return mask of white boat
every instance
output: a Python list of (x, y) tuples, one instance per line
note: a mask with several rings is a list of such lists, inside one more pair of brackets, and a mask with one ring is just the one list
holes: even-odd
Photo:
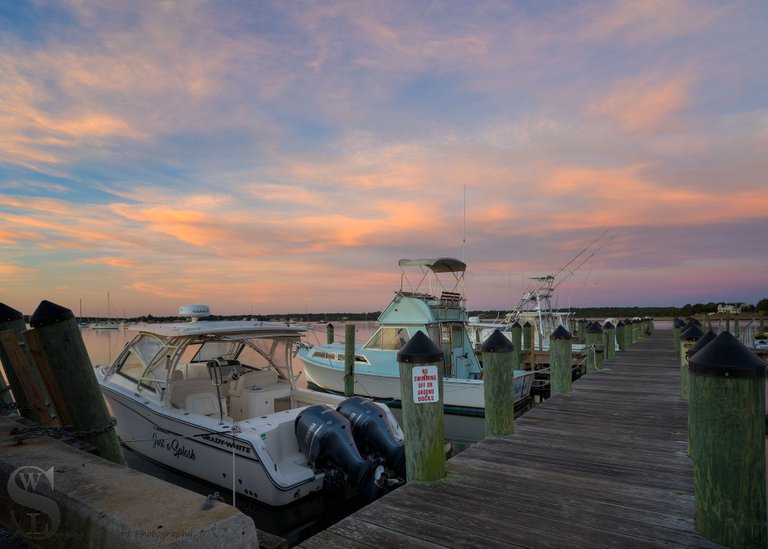
[[(401, 284), (394, 297), (378, 319), (379, 327), (369, 341), (355, 347), (354, 380), (354, 394), (386, 401), (395, 408), (400, 406), (400, 385), (397, 353), (417, 331), (425, 332), (443, 351), (444, 410), (446, 415), (446, 434), (451, 431), (451, 423), (457, 416), (480, 418), (480, 426), (467, 427), (475, 431), (467, 434), (466, 441), (482, 437), (482, 419), (484, 415), (484, 386), (482, 378), (482, 366), (469, 339), (467, 331), (467, 314), (464, 306), (463, 283), (466, 266), (462, 261), (452, 258), (431, 259), (400, 259)], [(299, 349), (298, 356), (303, 362), (308, 383), (311, 388), (344, 394), (344, 342), (313, 346), (305, 344)], [(519, 370), (515, 372), (514, 392), (517, 405), (524, 406), (530, 393), (532, 377), (531, 372)], [(416, 271), (418, 278), (412, 281), (408, 277)]]
[[(182, 323), (137, 325), (127, 328), (138, 333), (111, 365), (96, 368), (97, 380), (117, 420), (117, 432), (125, 446), (161, 464), (273, 506), (285, 506), (322, 489), (336, 489), (348, 485), (374, 499), (404, 478), (403, 433), (387, 407), (365, 398), (347, 399), (296, 387), (291, 360), (304, 328), (267, 322), (199, 321)], [(200, 306), (186, 306), (179, 312), (200, 316)]]

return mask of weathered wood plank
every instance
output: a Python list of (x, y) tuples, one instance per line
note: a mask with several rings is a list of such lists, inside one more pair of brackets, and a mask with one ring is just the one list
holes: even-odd
[(652, 335), (606, 361), (603, 369), (576, 380), (571, 392), (555, 396), (516, 420), (516, 436), (488, 437), (447, 462), (447, 479), (430, 483), (410, 483), (333, 526), (303, 546), (380, 547), (633, 547), (720, 547), (695, 532), (692, 467), (687, 455), (687, 404), (679, 398), (679, 365), (670, 331), (656, 330)]

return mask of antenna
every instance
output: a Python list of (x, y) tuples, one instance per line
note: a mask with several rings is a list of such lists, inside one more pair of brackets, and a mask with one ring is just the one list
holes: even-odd
[(464, 184), (463, 189), (463, 229), (462, 250), (461, 257), (462, 261), (465, 261), (466, 232), (466, 184)]

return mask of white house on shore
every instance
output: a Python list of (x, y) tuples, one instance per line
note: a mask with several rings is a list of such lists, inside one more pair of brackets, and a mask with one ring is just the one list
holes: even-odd
[(738, 314), (742, 312), (744, 308), (745, 304), (743, 303), (722, 303), (717, 305), (717, 313), (725, 313)]

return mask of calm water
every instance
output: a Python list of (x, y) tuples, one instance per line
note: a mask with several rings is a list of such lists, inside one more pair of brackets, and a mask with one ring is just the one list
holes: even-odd
[[(320, 493), (288, 507), (278, 509), (265, 506), (244, 496), (237, 495), (236, 507), (253, 519), (258, 529), (285, 538), (292, 546), (321, 531), (364, 506), (366, 502), (360, 498), (348, 498)], [(112, 363), (137, 332), (122, 325), (119, 329), (103, 330), (84, 328), (81, 332), (93, 366)], [(227, 494), (225, 489), (192, 478), (164, 467), (124, 448), (126, 460), (130, 467), (201, 494), (201, 505), (207, 495), (218, 491), (229, 505), (232, 501), (231, 494)], [(326, 342), (326, 324), (316, 324), (305, 336), (305, 341), (315, 344)], [(375, 330), (374, 323), (359, 323), (356, 327), (356, 342), (365, 341)], [(340, 323), (334, 325), (337, 341), (343, 339), (344, 325)], [(297, 360), (294, 364), (296, 372), (301, 371), (301, 363)], [(298, 382), (303, 381), (303, 375)]]

